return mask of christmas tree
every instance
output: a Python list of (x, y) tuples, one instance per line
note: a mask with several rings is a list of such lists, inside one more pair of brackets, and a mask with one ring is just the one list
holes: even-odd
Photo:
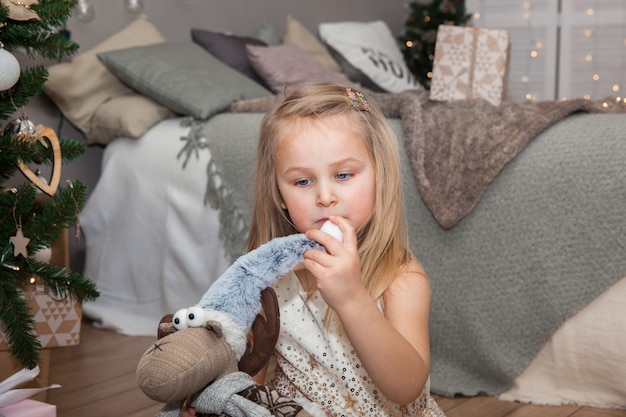
[(427, 4), (413, 0), (406, 4), (408, 14), (403, 33), (399, 36), (400, 46), (409, 69), (424, 88), (430, 89), (437, 31), (439, 25), (463, 25), (470, 19), (471, 15), (466, 13), (462, 0), (456, 3), (451, 0), (434, 0)]
[[(59, 138), (51, 128), (33, 124), (24, 113), (30, 99), (40, 93), (48, 74), (44, 65), (35, 65), (23, 69), (11, 51), (22, 50), (31, 58), (59, 59), (74, 54), (79, 48), (62, 29), (75, 5), (75, 0), (0, 0), (0, 117), (3, 127), (0, 133), (0, 328), (6, 336), (12, 354), (26, 367), (32, 368), (38, 363), (41, 345), (34, 331), (34, 317), (24, 296), (37, 282), (56, 297), (68, 297), (80, 302), (94, 299), (99, 295), (93, 283), (79, 273), (35, 259), (34, 254), (51, 246), (61, 232), (77, 220), (86, 195), (86, 187), (79, 181), (59, 185), (62, 162), (71, 160), (84, 153), (84, 144), (65, 138)], [(29, 167), (33, 164), (44, 164), (51, 167), (51, 180), (47, 180), (39, 173)], [(52, 197), (42, 204), (36, 196), (44, 192)], [(7, 187), (5, 182), (19, 178), (19, 185)], [(27, 177), (23, 181), (18, 169)]]

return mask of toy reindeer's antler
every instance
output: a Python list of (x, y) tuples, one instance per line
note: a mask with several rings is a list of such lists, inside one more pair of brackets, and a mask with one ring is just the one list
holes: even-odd
[(280, 326), (279, 317), (279, 308), (275, 292), (270, 286), (261, 292), (261, 302), (264, 315), (260, 314), (256, 317), (251, 327), (252, 341), (249, 341), (246, 351), (243, 356), (239, 361), (238, 366), (240, 370), (254, 376), (267, 364), (272, 353), (277, 340)]

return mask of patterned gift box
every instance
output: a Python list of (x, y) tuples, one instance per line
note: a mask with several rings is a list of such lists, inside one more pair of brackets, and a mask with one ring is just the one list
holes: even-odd
[[(28, 300), (30, 308), (35, 320), (35, 332), (43, 348), (47, 348), (78, 345), (80, 337), (80, 329), (82, 314), (82, 304), (71, 299), (59, 299), (55, 298), (50, 294), (44, 291), (43, 286), (38, 284), (34, 284), (24, 291), (24, 297)], [(0, 350), (8, 350), (9, 348), (3, 329), (4, 323), (0, 322)]]
[(505, 95), (508, 66), (509, 44), (509, 32), (505, 30), (499, 30), (470, 27), (463, 27), (443, 25), (438, 27), (430, 92), (430, 100), (448, 101), (473, 98), (483, 98), (495, 105), (499, 105)]
[[(82, 316), (82, 304), (70, 299), (58, 299), (46, 292), (41, 284), (37, 281), (33, 284), (28, 284), (23, 290), (23, 296), (29, 303), (30, 310), (36, 323), (34, 329), (43, 348), (50, 348), (75, 345), (79, 343), (80, 328)], [(67, 268), (69, 267), (69, 252), (68, 248), (69, 234), (65, 228), (61, 233), (58, 240), (52, 242), (49, 261), (51, 264)], [(5, 324), (0, 321), (0, 351), (8, 351), (9, 347), (4, 332)]]

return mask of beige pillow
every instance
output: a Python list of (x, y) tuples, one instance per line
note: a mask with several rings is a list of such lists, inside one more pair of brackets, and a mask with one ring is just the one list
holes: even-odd
[(302, 50), (312, 56), (326, 66), (336, 72), (341, 73), (341, 69), (338, 63), (335, 61), (326, 48), (319, 40), (298, 21), (289, 14), (287, 17), (286, 27), (283, 42), (293, 44), (297, 46)]
[(159, 121), (176, 115), (166, 107), (159, 105), (148, 97), (133, 93), (117, 97), (102, 104), (96, 111), (91, 119), (89, 131), (90, 144), (107, 145), (112, 140), (118, 137), (138, 138)]
[[(91, 125), (93, 116), (104, 103), (113, 101), (118, 97), (127, 96), (134, 93), (111, 73), (99, 60), (96, 55), (102, 52), (163, 42), (164, 38), (152, 23), (145, 16), (141, 16), (123, 29), (93, 48), (77, 56), (70, 62), (59, 63), (48, 68), (49, 72), (48, 79), (43, 87), (43, 92), (48, 95), (69, 121), (84, 133), (87, 143), (103, 143), (112, 138), (99, 137), (102, 133), (101, 125), (94, 130)], [(150, 101), (143, 104), (147, 106), (158, 107), (160, 109), (142, 109), (142, 111), (154, 115), (163, 115), (163, 110), (154, 102)], [(120, 112), (120, 116), (133, 118), (135, 114), (135, 108), (130, 111)], [(117, 132), (108, 130), (116, 136), (127, 136), (132, 137), (132, 133), (123, 131)], [(128, 126), (132, 120), (122, 122), (116, 121), (118, 126)], [(147, 124), (147, 120), (143, 119), (143, 125)], [(149, 120), (155, 123), (161, 119), (156, 120)]]

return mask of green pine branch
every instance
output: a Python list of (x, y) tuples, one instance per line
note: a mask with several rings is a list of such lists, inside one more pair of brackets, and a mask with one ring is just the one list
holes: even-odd
[[(41, 344), (32, 330), (35, 326), (35, 322), (28, 303), (22, 296), (22, 293), (16, 281), (20, 281), (24, 274), (10, 269), (4, 265), (0, 265), (0, 308), (0, 328), (2, 328), (9, 343), (11, 354), (15, 357), (26, 367), (30, 369), (34, 368), (39, 361), (40, 356)], [(2, 322), (5, 326), (1, 326)]]
[(403, 33), (397, 38), (406, 63), (409, 69), (424, 88), (429, 89), (432, 72), (435, 50), (437, 29), (441, 25), (455, 25), (462, 26), (471, 18), (471, 14), (467, 14), (463, 2), (448, 0), (435, 0), (426, 4), (413, 0), (406, 5), (408, 15), (406, 19)]
[(28, 103), (30, 99), (41, 92), (44, 84), (47, 79), (48, 73), (47, 69), (40, 65), (23, 69), (20, 73), (20, 77), (16, 84), (8, 90), (0, 91), (0, 119), (5, 120)]
[[(0, 130), (0, 328), (6, 336), (12, 353), (25, 367), (32, 368), (38, 363), (41, 345), (34, 331), (33, 313), (23, 295), (34, 278), (56, 297), (66, 297), (81, 302), (94, 300), (99, 294), (94, 284), (86, 277), (69, 269), (35, 260), (33, 256), (37, 251), (51, 246), (62, 230), (69, 227), (82, 209), (86, 196), (86, 186), (79, 181), (60, 186), (53, 197), (44, 202), (38, 197), (36, 186), (28, 180), (6, 189), (4, 185), (6, 180), (16, 178), (19, 160), (27, 164), (55, 164), (48, 141), (44, 140), (46, 146), (35, 137), (24, 137), (16, 134), (14, 124), (1, 123), (6, 126)], [(65, 23), (72, 13), (77, 0), (39, 0), (39, 4), (31, 6), (41, 19), (30, 21), (17, 21), (8, 18), (8, 9), (0, 3), (0, 40), (7, 51), (21, 50), (31, 57), (39, 56), (48, 59), (57, 59), (74, 54), (79, 48), (66, 34)], [(22, 67), (18, 82), (6, 91), (0, 91), (0, 120), (5, 121), (11, 117), (19, 117), (31, 98), (41, 93), (48, 74), (47, 69), (42, 65), (34, 65), (26, 68)], [(59, 143), (63, 163), (75, 159), (86, 151), (84, 144), (61, 136)], [(27, 247), (28, 257), (16, 252), (10, 238), (16, 235), (19, 227), (29, 240)]]
[(2, 22), (7, 23), (3, 28), (2, 41), (6, 50), (10, 51), (21, 48), (31, 57), (39, 56), (50, 59), (56, 59), (72, 55), (77, 52), (79, 45), (59, 32), (67, 20), (71, 16), (76, 0), (40, 0), (39, 4), (30, 6), (38, 15), (41, 20), (17, 21), (9, 19), (5, 12), (0, 18)]
[(76, 218), (83, 207), (83, 202), (86, 195), (86, 187), (82, 182), (76, 181), (72, 185), (61, 188), (56, 193), (52, 202), (41, 205), (42, 209), (36, 216), (31, 217), (30, 222), (24, 226), (24, 231), (31, 238), (30, 247), (33, 253), (41, 249), (49, 247), (58, 237), (60, 233), (71, 225)]
[[(27, 287), (32, 277), (37, 277), (48, 291), (58, 298), (68, 298), (81, 302), (95, 300), (99, 295), (96, 286), (83, 275), (65, 268), (18, 255), (13, 257), (13, 246), (9, 243), (0, 246), (2, 257), (0, 268), (0, 322), (4, 323), (4, 330), (13, 355), (21, 361), (24, 366), (31, 368), (38, 362), (41, 346), (34, 332), (33, 314), (23, 297), (23, 289)], [(0, 234), (7, 236), (14, 235), (17, 227), (15, 219), (21, 219), (23, 233), (31, 240), (28, 245), (29, 254), (50, 246), (64, 228), (68, 227), (82, 207), (86, 192), (86, 186), (79, 181), (58, 190), (51, 202), (37, 203), (35, 187), (29, 183), (21, 185), (14, 192), (10, 191), (0, 194), (0, 208), (5, 208), (1, 211)]]

